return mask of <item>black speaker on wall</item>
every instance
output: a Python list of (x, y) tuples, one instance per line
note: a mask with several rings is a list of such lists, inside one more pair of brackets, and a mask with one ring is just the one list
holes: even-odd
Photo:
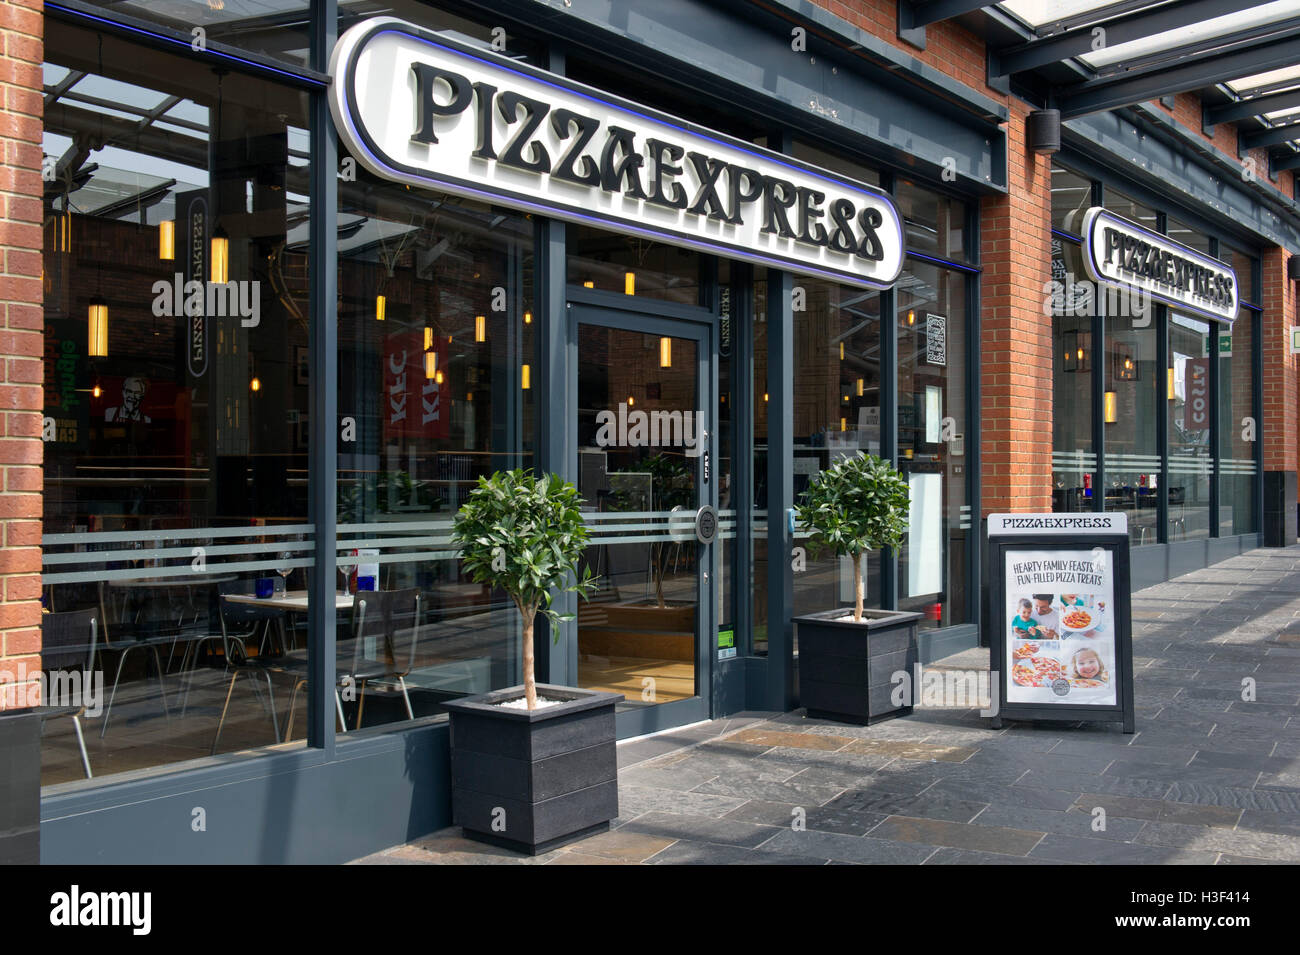
[(1033, 110), (1028, 117), (1028, 141), (1030, 149), (1036, 154), (1053, 154), (1061, 149), (1061, 124), (1060, 111), (1055, 109)]
[(1292, 281), (1300, 282), (1300, 253), (1292, 256), (1288, 259), (1287, 266), (1287, 277)]

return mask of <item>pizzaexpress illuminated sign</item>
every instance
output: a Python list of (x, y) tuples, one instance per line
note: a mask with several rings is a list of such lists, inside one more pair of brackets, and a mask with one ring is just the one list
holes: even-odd
[(1146, 294), (1177, 309), (1231, 324), (1236, 317), (1239, 305), (1237, 280), (1233, 269), (1219, 261), (1099, 207), (1088, 209), (1083, 219), (1084, 265), (1090, 276), (1097, 282)]
[(888, 196), (874, 188), (608, 95), (541, 70), (487, 53), (399, 20), (377, 17), (354, 26), (339, 39), (332, 58), (331, 108), (342, 139), (358, 161), (378, 176), (736, 257), (871, 288), (889, 287), (901, 272), (904, 250), (900, 215)]

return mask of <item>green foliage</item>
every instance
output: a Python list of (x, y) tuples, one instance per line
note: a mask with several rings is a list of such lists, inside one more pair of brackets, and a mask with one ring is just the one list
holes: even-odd
[(872, 455), (859, 454), (841, 460), (816, 476), (804, 493), (796, 510), (797, 521), (814, 532), (812, 546), (829, 549), (837, 555), (856, 558), (866, 551), (887, 548), (895, 549), (901, 544), (906, 527), (910, 491), (904, 476), (886, 460)]
[(516, 469), (481, 478), (455, 517), (451, 542), (460, 549), (461, 563), (473, 581), (501, 588), (513, 599), (529, 627), (538, 611), (555, 621), (572, 619), (572, 615), (561, 615), (549, 609), (555, 592), (575, 592), (584, 597), (595, 585), (588, 567), (579, 580), (576, 570), (588, 542), (588, 532), (578, 507), (582, 502), (576, 487), (554, 474), (534, 478), (532, 471)]

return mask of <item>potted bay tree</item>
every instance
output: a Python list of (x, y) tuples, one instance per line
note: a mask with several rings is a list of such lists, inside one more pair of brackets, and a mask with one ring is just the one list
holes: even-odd
[[(796, 520), (814, 533), (809, 542), (815, 551), (828, 550), (851, 561), (855, 592), (853, 609), (839, 608), (794, 618), (798, 628), (800, 702), (810, 715), (865, 725), (912, 712), (910, 705), (900, 706), (894, 701), (892, 676), (901, 670), (910, 675), (917, 658), (916, 631), (921, 614), (888, 610), (864, 610), (863, 560), (868, 551), (898, 548), (907, 526), (909, 491), (905, 478), (889, 461), (862, 453), (842, 459), (813, 478), (796, 509)], [(924, 555), (914, 554), (912, 559), (925, 559)]]
[(560, 614), (551, 607), (556, 593), (575, 593), (585, 597), (595, 584), (588, 569), (579, 577), (577, 569), (589, 539), (576, 487), (556, 475), (534, 476), (531, 471), (509, 470), (480, 479), (455, 517), (452, 542), (470, 579), (503, 590), (515, 603), (522, 625), (522, 685), (443, 703), (450, 714), (453, 819), (471, 838), (535, 854), (606, 829), (618, 813), (615, 708), (622, 695), (535, 683), (534, 628), (539, 613), (557, 624), (573, 616)]

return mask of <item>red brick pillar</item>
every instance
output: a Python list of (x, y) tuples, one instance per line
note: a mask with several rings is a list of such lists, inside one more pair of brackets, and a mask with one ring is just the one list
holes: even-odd
[(1262, 256), (1263, 354), (1263, 420), (1260, 424), (1264, 467), (1263, 540), (1266, 546), (1278, 546), (1296, 543), (1297, 471), (1298, 440), (1296, 432), (1300, 411), (1297, 407), (1300, 397), (1297, 388), (1300, 357), (1290, 354), (1291, 332), (1297, 323), (1297, 284), (1286, 279), (1286, 265), (1290, 254), (1278, 246)]
[(43, 185), (41, 171), (43, 23), (42, 0), (0, 0), (0, 375), (0, 684), (0, 710), (39, 702), (35, 680), (40, 668), (40, 542), (42, 509), (43, 331), (42, 253)]
[(981, 208), (982, 287), (981, 292), (981, 415), (982, 513), (1051, 510), (1053, 365), (1051, 318), (1044, 314), (1045, 286), (1050, 276), (1050, 157), (1035, 155), (1026, 148), (1027, 106), (1013, 101), (1007, 129), (1009, 193), (984, 199)]

